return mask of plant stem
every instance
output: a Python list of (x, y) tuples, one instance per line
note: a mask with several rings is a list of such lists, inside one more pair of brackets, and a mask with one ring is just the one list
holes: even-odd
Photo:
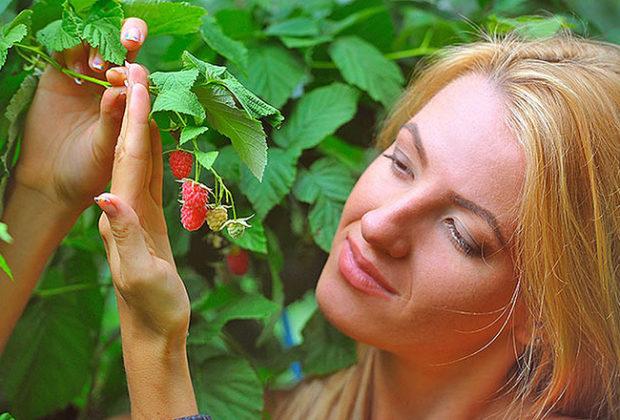
[(103, 287), (108, 288), (112, 286), (112, 283), (105, 283), (103, 284), (97, 283), (95, 284), (79, 284), (64, 286), (56, 288), (39, 290), (35, 291), (34, 295), (39, 297), (44, 298), (85, 290), (93, 289)]

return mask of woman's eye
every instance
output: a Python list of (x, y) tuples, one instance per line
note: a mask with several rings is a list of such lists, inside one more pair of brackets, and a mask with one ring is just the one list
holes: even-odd
[(444, 221), (448, 229), (450, 238), (456, 247), (467, 256), (476, 257), (482, 257), (482, 252), (481, 248), (477, 245), (472, 245), (467, 241), (465, 240), (456, 227), (454, 219), (449, 218)]
[(391, 154), (383, 154), (383, 156), (391, 160), (392, 161), (392, 165), (391, 165), (394, 170), (401, 175), (406, 175), (411, 177), (415, 177), (413, 171), (394, 154), (393, 153)]

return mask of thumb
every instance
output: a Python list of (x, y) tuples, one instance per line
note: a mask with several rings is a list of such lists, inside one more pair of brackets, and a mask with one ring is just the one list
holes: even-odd
[[(109, 193), (103, 193), (94, 199), (98, 206), (103, 210), (107, 217), (109, 222), (109, 230), (101, 231), (101, 235), (109, 242), (113, 241), (117, 250), (120, 262), (120, 270), (124, 277), (123, 281), (135, 281), (141, 279), (145, 274), (150, 272), (153, 266), (153, 257), (148, 249), (142, 229), (139, 218), (131, 206), (124, 202), (116, 195)], [(131, 286), (129, 285), (118, 285), (120, 286)]]

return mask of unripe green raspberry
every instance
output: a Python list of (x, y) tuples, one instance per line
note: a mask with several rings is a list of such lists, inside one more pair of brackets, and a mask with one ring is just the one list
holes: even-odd
[(225, 206), (220, 205), (212, 209), (210, 209), (206, 217), (207, 224), (211, 230), (216, 231), (221, 230), (228, 218), (227, 210)]
[(228, 225), (227, 229), (228, 233), (231, 237), (236, 239), (237, 238), (241, 237), (245, 230), (245, 226), (240, 223), (237, 223), (233, 222)]

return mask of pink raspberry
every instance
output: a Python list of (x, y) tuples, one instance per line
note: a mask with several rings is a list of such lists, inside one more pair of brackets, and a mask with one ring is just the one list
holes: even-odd
[(198, 182), (194, 181), (190, 179), (184, 179), (182, 187), (182, 197), (183, 205), (187, 207), (194, 208), (200, 207), (206, 210), (206, 206), (208, 202), (208, 195), (211, 190), (204, 185)]
[(189, 231), (195, 231), (199, 229), (204, 224), (208, 209), (205, 207), (191, 207), (184, 204), (181, 208), (181, 222), (184, 228)]
[(175, 178), (180, 179), (185, 178), (190, 175), (193, 163), (193, 155), (185, 151), (181, 150), (176, 150), (171, 152), (169, 156), (169, 164), (172, 172)]

